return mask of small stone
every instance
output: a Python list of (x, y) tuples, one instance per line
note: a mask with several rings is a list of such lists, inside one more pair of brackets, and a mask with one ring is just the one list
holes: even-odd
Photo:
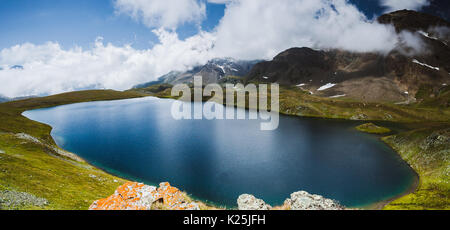
[(321, 200), (324, 198), (322, 196), (318, 195), (312, 195), (313, 199), (316, 200)]

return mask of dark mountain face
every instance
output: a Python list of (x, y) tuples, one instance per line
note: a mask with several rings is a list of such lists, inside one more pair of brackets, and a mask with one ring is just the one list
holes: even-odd
[(412, 32), (419, 31), (425, 31), (433, 27), (450, 27), (450, 23), (441, 18), (424, 13), (414, 11), (406, 10), (402, 10), (400, 11), (393, 12), (381, 16), (377, 19), (379, 23), (386, 24), (391, 24), (395, 27), (398, 32), (405, 30), (412, 31)]
[(298, 84), (314, 82), (316, 83), (333, 76), (335, 68), (334, 67), (333, 55), (334, 54), (322, 51), (316, 51), (309, 48), (292, 48), (285, 51), (276, 56), (272, 61), (263, 62), (256, 64), (249, 74), (247, 80), (256, 80), (264, 82), (276, 82), (289, 85), (294, 84)]
[(185, 72), (181, 72), (173, 71), (159, 78), (158, 81), (151, 82), (136, 86), (135, 88), (144, 88), (152, 85), (159, 84), (169, 84), (176, 85), (174, 84), (192, 83), (195, 76), (202, 76), (203, 84), (220, 83), (226, 81), (228, 77), (232, 76), (237, 77), (242, 77), (247, 75), (256, 63), (261, 62), (257, 60), (251, 61), (247, 61), (235, 60), (231, 58), (226, 58), (224, 59), (214, 59), (208, 62), (206, 65), (194, 67), (193, 69)]
[[(397, 102), (414, 101), (416, 93), (423, 87), (432, 88), (436, 91), (450, 84), (450, 47), (445, 25), (450, 25), (446, 21), (429, 15), (408, 11), (400, 11), (381, 16), (379, 20), (386, 23), (392, 22), (398, 31), (408, 30), (413, 32), (422, 39), (425, 46), (425, 51), (419, 54), (411, 55), (406, 55), (405, 51), (408, 47), (400, 46), (388, 54), (368, 53), (354, 53), (338, 50), (319, 51), (307, 48), (292, 48), (281, 53), (272, 60), (256, 64), (247, 76), (246, 81), (275, 82), (285, 85), (297, 86), (316, 95), (328, 97), (346, 97), (366, 101), (382, 101)], [(439, 26), (439, 32), (435, 29)]]

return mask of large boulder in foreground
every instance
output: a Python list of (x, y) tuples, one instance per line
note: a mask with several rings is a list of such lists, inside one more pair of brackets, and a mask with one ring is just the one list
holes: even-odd
[(252, 195), (246, 194), (240, 195), (237, 201), (239, 210), (269, 210), (272, 208), (271, 206), (266, 204), (263, 200), (259, 199), (258, 199)]
[(114, 194), (107, 198), (95, 201), (89, 208), (89, 210), (149, 210), (156, 209), (179, 210), (199, 210), (199, 204), (189, 201), (186, 195), (176, 188), (171, 186), (168, 182), (161, 183), (159, 189), (154, 186), (150, 186), (140, 183), (132, 182), (128, 182), (117, 189)]
[(307, 192), (303, 191), (299, 191), (291, 194), (290, 198), (286, 199), (283, 206), (273, 208), (262, 200), (256, 198), (252, 195), (244, 194), (239, 197), (237, 201), (239, 210), (345, 210), (346, 208), (338, 203), (339, 202), (329, 199), (325, 198), (319, 195), (312, 195)]
[(290, 198), (285, 201), (284, 205), (287, 209), (294, 210), (344, 210), (345, 208), (337, 202), (333, 200), (325, 198), (319, 195), (312, 195), (307, 192), (303, 191), (292, 193)]

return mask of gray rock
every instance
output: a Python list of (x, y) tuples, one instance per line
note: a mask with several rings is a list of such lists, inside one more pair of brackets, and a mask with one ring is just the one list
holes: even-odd
[(73, 160), (80, 162), (84, 162), (84, 160), (76, 155), (76, 154), (65, 151), (59, 148), (52, 145), (47, 144), (36, 138), (28, 134), (24, 133), (18, 133), (14, 135), (20, 139), (31, 142), (36, 144), (43, 145), (53, 151), (52, 152), (52, 153), (60, 156), (66, 157)]
[(392, 115), (391, 115), (387, 113), (385, 113), (385, 120), (392, 120), (393, 119)]
[(368, 119), (368, 116), (364, 114), (356, 114), (358, 115), (354, 115), (349, 119), (354, 120), (364, 120)]
[(5, 154), (5, 151), (1, 150), (0, 149), (0, 154)]
[(147, 207), (148, 210), (150, 210), (152, 206), (152, 204), (156, 201), (154, 195), (154, 194), (157, 190), (158, 189), (154, 186), (143, 185), (145, 186), (141, 188), (139, 192), (140, 199), (137, 202), (136, 200), (136, 205), (142, 207)]
[(284, 204), (292, 210), (343, 210), (346, 209), (337, 202), (330, 199), (327, 199), (319, 195), (313, 195), (308, 193), (304, 191), (299, 192), (291, 193), (291, 197), (286, 200)]
[(258, 199), (252, 195), (246, 194), (240, 195), (237, 201), (239, 210), (270, 210), (271, 208), (271, 206), (266, 204), (263, 200), (259, 199)]
[(49, 204), (49, 203), (46, 199), (37, 197), (31, 194), (25, 192), (21, 192), (6, 190), (2, 191), (0, 191), (0, 209), (19, 209), (25, 206), (34, 206), (43, 207)]
[(16, 136), (16, 137), (20, 139), (26, 140), (34, 143), (41, 144), (42, 144), (40, 140), (28, 134), (24, 133), (19, 133), (14, 135)]
[(443, 130), (437, 131), (428, 136), (422, 145), (422, 149), (427, 150), (431, 148), (438, 148), (441, 146), (449, 145), (450, 141), (450, 129), (446, 129), (448, 130)]

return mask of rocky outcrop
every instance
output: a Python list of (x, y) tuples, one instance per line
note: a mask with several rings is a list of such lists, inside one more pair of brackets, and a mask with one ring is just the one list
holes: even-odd
[[(329, 199), (323, 197), (319, 195), (312, 195), (307, 192), (303, 191), (292, 193), (290, 198), (286, 199), (283, 206), (275, 208), (273, 209), (282, 210), (345, 210), (345, 207), (341, 205), (336, 201)], [(252, 195), (244, 194), (239, 197), (237, 201), (239, 210), (272, 210), (273, 208), (262, 200), (257, 198)]]
[(319, 195), (312, 195), (307, 192), (303, 191), (292, 193), (290, 198), (285, 201), (284, 205), (287, 209), (294, 210), (344, 210), (345, 208), (337, 202), (330, 199), (327, 199)]
[[(160, 184), (159, 188), (135, 182), (130, 182), (118, 187), (114, 194), (109, 197), (95, 201), (89, 208), (89, 210), (178, 210), (200, 210), (199, 203), (192, 202), (189, 197), (178, 189), (166, 182)], [(286, 200), (283, 206), (274, 208), (252, 195), (248, 194), (241, 195), (237, 200), (238, 210), (328, 210), (344, 210), (345, 208), (337, 202), (323, 197), (319, 195), (313, 195), (303, 191), (291, 193), (291, 197)]]
[(199, 210), (199, 204), (192, 202), (190, 202), (185, 194), (175, 187), (170, 186), (168, 182), (161, 183), (159, 188), (152, 186), (145, 185), (141, 183), (132, 182), (128, 182), (117, 189), (114, 194), (107, 198), (95, 201), (89, 208), (89, 210), (150, 210), (155, 209), (178, 210)]
[(266, 204), (263, 200), (259, 199), (258, 199), (252, 195), (246, 194), (240, 195), (237, 201), (239, 210), (269, 210), (272, 208), (271, 206)]

